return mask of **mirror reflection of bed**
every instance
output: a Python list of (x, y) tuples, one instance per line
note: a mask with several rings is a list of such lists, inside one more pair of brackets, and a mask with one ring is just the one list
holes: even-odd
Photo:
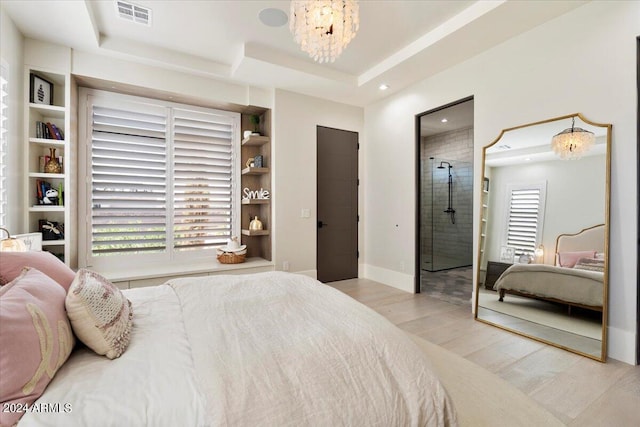
[(555, 265), (535, 264), (515, 264), (503, 272), (493, 286), (493, 292), (485, 289), (479, 296), (479, 308), (482, 312), (482, 318), (549, 341), (557, 342), (595, 357), (600, 357), (602, 344), (602, 321), (604, 270), (604, 225), (600, 224), (586, 229), (574, 234), (563, 234), (557, 237)]
[[(498, 139), (484, 149), (484, 180), (489, 191), (483, 191), (482, 226), (480, 239), (476, 319), (601, 361), (606, 360), (607, 276), (606, 270), (608, 231), (610, 125), (597, 125), (576, 114), (504, 130)], [(571, 126), (593, 132), (595, 143), (574, 159), (563, 159), (551, 149), (551, 138)]]

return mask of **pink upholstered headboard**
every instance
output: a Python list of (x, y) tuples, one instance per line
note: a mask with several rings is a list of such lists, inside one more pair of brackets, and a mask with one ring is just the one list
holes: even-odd
[(580, 232), (573, 234), (562, 234), (557, 237), (556, 241), (555, 260), (555, 264), (558, 265), (558, 253), (585, 251), (594, 251), (597, 253), (603, 253), (605, 250), (605, 230), (604, 223), (581, 230)]

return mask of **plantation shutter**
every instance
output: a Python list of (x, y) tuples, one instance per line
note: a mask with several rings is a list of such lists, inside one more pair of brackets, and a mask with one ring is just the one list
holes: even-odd
[(7, 182), (7, 157), (8, 143), (7, 138), (8, 134), (7, 130), (8, 116), (7, 68), (4, 63), (0, 65), (0, 225), (7, 226), (7, 211), (8, 205)]
[(525, 253), (533, 254), (537, 246), (538, 234), (541, 228), (541, 202), (543, 199), (543, 188), (537, 188), (532, 186), (524, 188), (512, 188), (510, 194), (510, 203), (508, 219), (507, 241), (507, 245), (516, 249), (516, 256)]
[(211, 248), (223, 244), (231, 237), (233, 217), (232, 213), (233, 199), (232, 185), (233, 139), (234, 124), (231, 117), (213, 113), (175, 108), (173, 112), (173, 205), (174, 209), (173, 244), (174, 249), (179, 251)]
[(167, 169), (166, 108), (122, 103), (107, 107), (94, 105), (92, 111), (91, 178), (91, 209), (92, 225), (91, 248), (93, 255), (153, 252), (162, 252), (166, 250), (167, 204)]

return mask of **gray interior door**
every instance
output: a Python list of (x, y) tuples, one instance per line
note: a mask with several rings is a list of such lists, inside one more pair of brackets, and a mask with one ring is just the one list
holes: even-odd
[(318, 281), (326, 282), (356, 278), (358, 273), (358, 133), (318, 126), (317, 131), (317, 262)]

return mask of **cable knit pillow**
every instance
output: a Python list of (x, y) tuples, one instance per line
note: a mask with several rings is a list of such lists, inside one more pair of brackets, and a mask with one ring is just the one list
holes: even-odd
[[(36, 269), (25, 268), (19, 276), (0, 289), (0, 393), (1, 409), (13, 404), (22, 405), (31, 404), (41, 395), (60, 367), (68, 359), (74, 344), (74, 340), (69, 322), (65, 312), (65, 290), (51, 278)], [(13, 426), (20, 418), (23, 412), (0, 410), (0, 425)]]
[(100, 275), (89, 270), (79, 270), (68, 291), (65, 303), (71, 325), (78, 339), (99, 355), (106, 355), (110, 360), (119, 357), (126, 349), (129, 343), (133, 314), (131, 304), (117, 287)]

